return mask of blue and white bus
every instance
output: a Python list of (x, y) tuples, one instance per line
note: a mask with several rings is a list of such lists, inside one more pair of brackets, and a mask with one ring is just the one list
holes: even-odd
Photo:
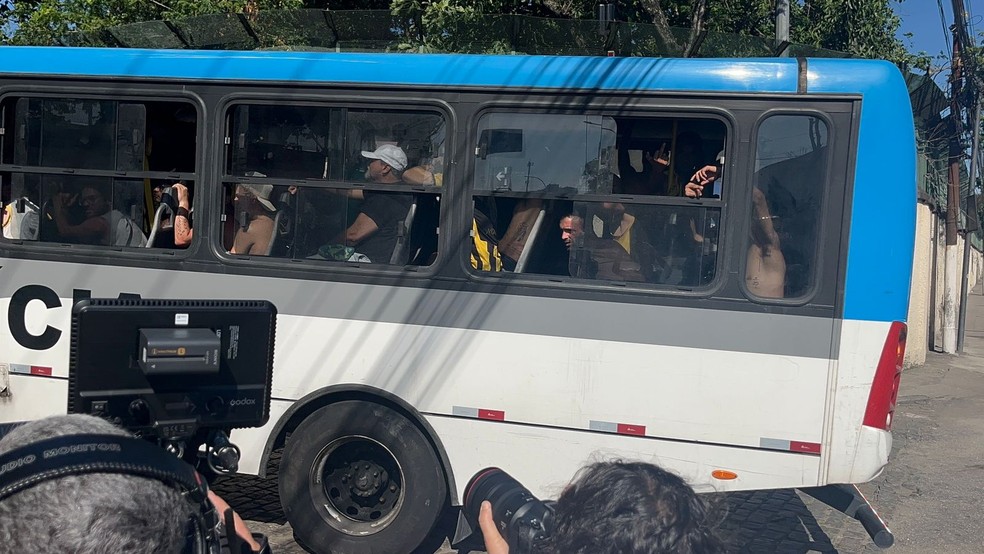
[[(901, 371), (915, 226), (915, 140), (907, 90), (898, 69), (882, 61), (814, 59), (676, 59), (209, 51), (4, 47), (0, 62), (0, 194), (4, 207), (4, 235), (0, 243), (0, 421), (32, 419), (66, 411), (71, 307), (79, 297), (266, 299), (279, 309), (269, 423), (231, 432), (242, 451), (241, 472), (278, 478), (282, 504), (299, 540), (316, 552), (412, 551), (480, 468), (501, 466), (542, 497), (552, 497), (586, 461), (615, 457), (655, 462), (683, 476), (700, 491), (830, 487), (871, 481), (886, 466), (891, 448), (891, 420)], [(177, 212), (191, 222), (193, 237), (186, 247), (171, 223), (153, 219), (162, 188), (183, 184), (189, 202)], [(391, 182), (365, 179), (381, 146), (389, 152)], [(371, 252), (352, 229), (367, 218), (376, 241)], [(696, 178), (704, 185), (699, 196), (685, 194)]]

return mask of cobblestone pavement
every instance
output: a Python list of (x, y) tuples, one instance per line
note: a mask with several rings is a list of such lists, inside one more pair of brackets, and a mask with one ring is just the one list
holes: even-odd
[[(959, 357), (930, 353), (926, 364), (905, 371), (893, 428), (893, 458), (883, 475), (860, 487), (895, 534), (896, 544), (890, 551), (894, 554), (972, 554), (984, 552), (984, 439), (984, 297), (972, 293), (968, 313), (968, 328), (965, 353)], [(879, 551), (858, 522), (795, 490), (774, 490), (715, 495), (708, 497), (719, 522), (718, 531), (734, 552), (771, 553), (803, 553), (812, 552), (869, 553)], [(295, 543), (279, 503), (276, 480), (237, 475), (216, 483), (215, 489), (244, 516), (251, 528), (267, 534), (277, 554), (304, 553), (304, 549)], [(446, 538), (453, 533), (456, 515), (449, 513), (417, 554), (462, 554), (473, 551), (450, 549)]]

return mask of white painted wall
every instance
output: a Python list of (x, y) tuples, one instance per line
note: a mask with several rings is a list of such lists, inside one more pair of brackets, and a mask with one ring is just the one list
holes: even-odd
[[(920, 203), (917, 207), (916, 237), (914, 247), (914, 256), (908, 315), (908, 336), (905, 360), (906, 367), (924, 363), (931, 343), (929, 334), (931, 318), (935, 318), (935, 332), (931, 342), (937, 351), (941, 351), (943, 336), (943, 316), (945, 248), (945, 222), (942, 217), (934, 218), (929, 206)], [(984, 269), (984, 257), (981, 252), (972, 249), (967, 271), (968, 279), (968, 291), (973, 289), (980, 280)], [(962, 275), (964, 238), (959, 236), (956, 248), (959, 253), (957, 263), (960, 268), (958, 275)], [(933, 274), (933, 243), (935, 239), (937, 246), (936, 274)], [(930, 299), (934, 277), (936, 282), (935, 298)], [(959, 294), (959, 280), (956, 288)]]

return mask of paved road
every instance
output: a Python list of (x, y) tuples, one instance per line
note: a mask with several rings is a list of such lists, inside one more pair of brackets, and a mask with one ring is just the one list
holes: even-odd
[[(930, 353), (926, 364), (904, 372), (893, 431), (894, 443), (892, 462), (882, 476), (860, 487), (895, 533), (896, 544), (890, 551), (894, 554), (974, 554), (984, 552), (984, 397), (984, 299), (977, 290), (971, 297), (965, 353), (960, 357)], [(857, 522), (795, 490), (779, 490), (716, 495), (709, 497), (720, 522), (718, 531), (735, 552), (788, 553), (824, 552), (867, 553), (878, 551)], [(250, 527), (268, 534), (277, 554), (305, 553), (294, 541), (279, 504), (276, 481), (240, 476), (217, 483), (216, 488), (248, 521)], [(454, 519), (450, 517), (441, 522), (425, 546), (414, 554), (455, 554), (446, 539), (454, 530)]]

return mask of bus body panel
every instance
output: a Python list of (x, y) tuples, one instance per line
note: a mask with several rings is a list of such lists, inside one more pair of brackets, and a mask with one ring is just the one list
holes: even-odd
[[(468, 417), (482, 409), (502, 413), (502, 420), (536, 427), (630, 434), (635, 436), (750, 448), (787, 449), (798, 443), (813, 445), (819, 455), (829, 360), (819, 355), (830, 347), (829, 319), (716, 311), (715, 325), (703, 325), (704, 346), (680, 346), (675, 334), (701, 320), (695, 309), (591, 303), (576, 300), (523, 297), (521, 302), (497, 304), (486, 328), (471, 318), (491, 303), (485, 295), (393, 287), (371, 287), (319, 282), (187, 272), (173, 273), (164, 285), (153, 282), (153, 270), (20, 260), (17, 278), (4, 281), (11, 294), (34, 283), (51, 282), (62, 306), (49, 309), (37, 300), (27, 302), (27, 327), (33, 335), (48, 327), (67, 331), (70, 327), (71, 290), (90, 286), (93, 297), (114, 297), (123, 292), (148, 297), (162, 293), (169, 298), (216, 298), (265, 297), (279, 307), (273, 388), (274, 399), (293, 401), (328, 385), (369, 385), (388, 391), (429, 416)], [(383, 298), (389, 307), (405, 307), (372, 322), (356, 309), (353, 319), (327, 315), (352, 311), (352, 306), (331, 306), (333, 298), (348, 298), (356, 290), (365, 298)], [(57, 378), (67, 378), (67, 360), (70, 335), (65, 331), (47, 354)], [(428, 325), (397, 323), (412, 319), (414, 311), (434, 304), (445, 306), (443, 312), (423, 309), (444, 317)], [(9, 339), (5, 356), (16, 365), (34, 359), (34, 352)], [(644, 329), (632, 342), (618, 340), (608, 324)], [(258, 468), (263, 451), (244, 448), (243, 469)], [(785, 352), (789, 342), (775, 337), (800, 337), (800, 351), (813, 356), (792, 356)], [(518, 322), (519, 333), (493, 330), (499, 317)], [(696, 390), (709, 402), (696, 407), (691, 400)], [(43, 412), (62, 413), (66, 405), (59, 401)], [(736, 395), (734, 391), (754, 383), (752, 394)], [(745, 343), (741, 350), (725, 348), (734, 339)], [(652, 442), (650, 455), (657, 455), (664, 442)], [(798, 483), (775, 480), (771, 486), (793, 486)], [(291, 315), (293, 309), (326, 315)], [(271, 413), (270, 429), (280, 414)], [(0, 413), (8, 419), (17, 410)], [(15, 398), (26, 396), (14, 387)]]
[[(369, 384), (388, 390), (435, 418), (478, 409), (502, 411), (506, 421), (600, 432), (621, 424), (636, 427), (647, 437), (757, 448), (780, 440), (821, 444), (828, 359), (790, 356), (777, 352), (742, 352), (705, 345), (704, 349), (585, 338), (556, 336), (566, 317), (548, 318), (557, 325), (523, 333), (294, 315), (280, 313), (273, 395), (291, 401), (328, 384)], [(844, 321), (841, 330), (836, 396), (840, 404), (831, 437), (823, 443), (843, 445), (830, 451), (829, 483), (872, 478), (886, 461), (884, 432), (874, 433), (875, 443), (866, 442), (854, 422), (860, 420), (888, 325), (883, 323)], [(6, 421), (63, 413), (67, 377), (68, 333), (63, 332), (54, 348), (38, 351), (23, 348), (7, 332), (1, 337), (7, 365), (52, 369), (52, 379), (12, 375), (13, 395), (0, 417)], [(179, 272), (168, 281), (167, 294), (176, 297), (252, 297), (261, 291), (275, 302), (294, 308), (291, 298), (346, 298), (346, 286), (299, 281), (285, 287), (283, 280)], [(19, 275), (26, 281), (4, 280), (13, 287), (60, 279), (63, 287), (92, 288), (93, 295), (113, 297), (122, 292), (147, 296), (162, 289), (147, 279), (148, 270), (21, 261)], [(815, 333), (806, 317), (717, 313), (717, 320), (738, 317), (731, 329), (738, 336), (745, 329), (756, 329), (747, 342), (781, 328), (803, 338)], [(59, 291), (61, 307), (48, 308), (38, 300), (28, 302), (24, 311), (28, 332), (38, 336), (48, 327), (67, 331), (70, 325), (69, 288)], [(664, 323), (649, 330), (655, 339), (687, 319), (680, 316), (690, 310), (655, 306), (650, 320)], [(557, 314), (564, 300), (527, 298), (527, 316), (540, 311)], [(244, 448), (243, 471), (258, 470), (263, 448)], [(277, 402), (284, 409), (271, 412), (271, 423), (259, 431), (237, 431), (237, 436), (258, 434), (260, 445), (287, 405)], [(696, 373), (702, 397), (716, 400), (698, 408), (688, 403)], [(399, 304), (400, 288), (381, 288), (365, 295), (386, 298), (390, 305)], [(875, 448), (878, 460), (860, 469), (854, 466), (862, 448)], [(584, 312), (592, 317), (575, 325), (585, 327), (608, 319), (598, 305)], [(466, 294), (461, 301), (448, 304), (449, 314), (468, 313)], [(412, 289), (413, 305), (426, 304), (427, 289)], [(733, 391), (747, 386), (755, 382), (754, 395), (736, 396)], [(770, 487), (799, 485), (776, 476)], [(309, 310), (330, 312), (334, 309), (306, 302)], [(3, 312), (9, 313), (9, 296), (0, 302)], [(658, 457), (665, 443), (661, 442), (650, 451)], [(761, 486), (740, 480), (730, 486)], [(487, 300), (479, 295), (472, 301), (486, 306)], [(299, 345), (320, 344), (316, 350)], [(300, 366), (308, 371), (286, 371)], [(706, 473), (698, 483), (709, 483)]]
[[(68, 383), (67, 379), (49, 378), (14, 373), (10, 375), (9, 384), (11, 395), (0, 399), (0, 423), (9, 423), (43, 418), (48, 416), (67, 413)], [(4, 361), (0, 362), (0, 366), (5, 365)]]
[(891, 433), (857, 424), (863, 420), (872, 383), (891, 323), (853, 320), (844, 320), (841, 326), (835, 389), (831, 393), (831, 402), (837, 408), (830, 411), (835, 419), (830, 426), (830, 443), (838, 447), (831, 448), (827, 477), (828, 483), (852, 483), (865, 482), (875, 477), (887, 463), (891, 445)]

